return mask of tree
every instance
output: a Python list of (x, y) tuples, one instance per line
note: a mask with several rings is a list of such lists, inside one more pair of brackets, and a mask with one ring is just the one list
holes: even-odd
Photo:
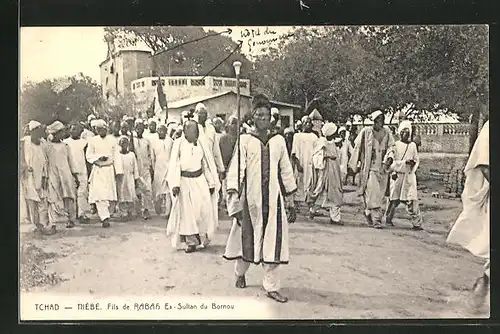
[[(213, 69), (237, 47), (238, 43), (227, 36), (211, 31), (206, 32), (202, 27), (166, 27), (157, 26), (153, 27), (105, 27), (105, 34), (112, 37), (119, 48), (135, 46), (141, 41), (155, 53), (175, 47), (175, 49), (160, 54), (154, 57), (155, 63), (155, 73), (163, 75), (205, 75)], [(243, 63), (241, 77), (248, 77), (252, 67), (248, 59), (237, 50), (210, 74), (214, 76), (234, 77), (232, 63), (237, 60)], [(191, 43), (186, 43), (198, 39), (198, 41)], [(182, 43), (186, 44), (179, 47)]]
[[(23, 87), (20, 100), (20, 115), (21, 123), (25, 124), (31, 120), (36, 120), (44, 124), (49, 124), (57, 120), (67, 123), (74, 121), (84, 120), (88, 114), (102, 105), (102, 96), (101, 87), (89, 77), (80, 73), (79, 75), (64, 78), (52, 79), (48, 79), (38, 83), (29, 82)], [(62, 79), (66, 81), (68, 86), (58, 93), (55, 85)]]

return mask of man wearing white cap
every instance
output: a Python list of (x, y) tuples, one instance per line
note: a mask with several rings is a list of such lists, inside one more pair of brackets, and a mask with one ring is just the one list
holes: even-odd
[(46, 234), (52, 234), (56, 232), (55, 224), (51, 229), (45, 229), (49, 223), (48, 216), (48, 206), (46, 196), (47, 188), (48, 164), (45, 145), (41, 140), (43, 135), (44, 129), (40, 123), (36, 121), (30, 121), (28, 127), (30, 132), (29, 139), (22, 142), (20, 154), (21, 174), (21, 185), (26, 202), (28, 219), (35, 225), (37, 231)]
[(116, 152), (115, 141), (111, 138), (107, 136), (107, 123), (103, 120), (97, 120), (95, 125), (99, 135), (89, 139), (88, 148), (86, 154), (86, 158), (89, 163), (93, 164), (92, 171), (89, 181), (89, 203), (95, 203), (99, 217), (102, 223), (102, 226), (106, 228), (110, 226), (109, 220), (110, 218), (110, 201), (117, 202), (117, 193), (115, 177), (114, 162), (114, 157)]
[(281, 122), (280, 121), (280, 112), (278, 108), (273, 107), (272, 109), (271, 107), (271, 126), (270, 131), (273, 133), (280, 133)]
[(52, 139), (47, 143), (48, 175), (48, 192), (49, 214), (49, 221), (54, 224), (64, 222), (67, 228), (71, 228), (75, 226), (76, 216), (76, 188), (79, 184), (75, 162), (66, 143), (62, 141), (65, 127), (61, 122), (56, 121), (47, 127), (47, 131), (52, 135)]
[(490, 148), (489, 135), (489, 120), (483, 126), (470, 154), (468, 161), (464, 170), (466, 179), (462, 196), (463, 210), (449, 233), (447, 240), (448, 243), (457, 244), (468, 250), (472, 254), (485, 260), (484, 273), (479, 277), (474, 285), (469, 301), (469, 305), (474, 308), (480, 308), (488, 299), (490, 281), (490, 167), (489, 152)]
[(74, 164), (73, 165), (75, 174), (78, 181), (77, 186), (77, 197), (76, 201), (77, 209), (77, 215), (81, 223), (87, 223), (89, 219), (90, 207), (88, 201), (88, 176), (85, 156), (85, 152), (87, 147), (87, 141), (81, 138), (83, 128), (80, 123), (75, 123), (70, 126), (70, 137), (64, 140), (67, 145)]
[[(353, 171), (360, 172), (360, 183), (358, 195), (363, 197), (365, 209), (364, 215), (369, 225), (379, 229), (383, 228), (382, 219), (382, 208), (385, 195), (388, 184), (388, 170), (392, 163), (394, 158), (394, 139), (390, 130), (384, 126), (385, 115), (379, 109), (370, 115), (373, 122), (373, 126), (368, 126), (362, 129), (355, 140), (355, 147), (352, 155), (349, 164)], [(361, 162), (359, 169), (358, 162)]]
[(303, 132), (295, 133), (293, 139), (291, 155), (291, 159), (295, 165), (296, 169), (296, 180), (298, 188), (297, 192), (295, 195), (295, 201), (303, 202), (306, 198), (306, 192), (310, 183), (311, 183), (313, 169), (312, 162), (313, 149), (318, 137), (312, 130), (313, 126), (312, 121), (307, 115), (302, 118), (302, 124)]
[(339, 160), (340, 154), (339, 150), (334, 141), (334, 136), (337, 130), (337, 126), (333, 123), (325, 123), (322, 128), (322, 132), (324, 137), (320, 137), (315, 144), (313, 156), (313, 163), (314, 171), (307, 197), (310, 208), (310, 218), (313, 219), (320, 207), (329, 210), (330, 220), (330, 224), (344, 225), (341, 221), (341, 206), (343, 203), (343, 197), (340, 166)]
[(89, 115), (87, 119), (87, 123), (83, 122), (82, 127), (83, 125), (83, 131), (81, 135), (81, 138), (85, 140), (88, 138), (95, 136), (95, 133), (89, 129), (93, 129), (92, 128), (91, 122), (96, 119), (95, 116), (91, 114), (92, 115)]
[(161, 123), (158, 127), (158, 138), (151, 143), (152, 147), (152, 162), (154, 170), (153, 191), (155, 202), (155, 210), (158, 215), (169, 216), (171, 208), (171, 197), (167, 182), (167, 177), (173, 143), (173, 139), (167, 135), (167, 126)]
[(151, 218), (151, 212), (153, 209), (153, 204), (152, 181), (154, 174), (152, 159), (152, 149), (151, 142), (143, 136), (145, 128), (144, 123), (139, 118), (135, 122), (136, 126), (135, 128), (136, 136), (134, 136), (133, 141), (134, 149), (138, 164), (141, 187), (138, 192), (138, 206), (137, 208), (142, 214), (143, 219), (147, 220)]
[(145, 129), (143, 136), (151, 141), (151, 142), (157, 139), (158, 138), (157, 127), (157, 122), (154, 118), (150, 118), (149, 120), (148, 118), (148, 127), (149, 128)]
[(219, 176), (217, 191), (211, 195), (213, 208), (217, 222), (218, 220), (218, 207), (219, 199), (220, 181), (225, 178), (225, 169), (219, 144), (216, 139), (216, 131), (213, 125), (207, 123), (208, 111), (203, 103), (198, 103), (195, 109), (195, 118), (198, 123), (199, 133), (199, 140), (208, 150), (210, 155), (207, 159), (214, 162), (216, 168), (216, 172)]
[(405, 203), (407, 207), (407, 211), (410, 215), (413, 226), (413, 230), (422, 230), (422, 217), (420, 213), (417, 192), (417, 182), (415, 173), (419, 164), (419, 158), (416, 144), (411, 141), (411, 121), (404, 120), (400, 124), (398, 130), (400, 140), (396, 141), (395, 146), (394, 161), (390, 168), (391, 172), (389, 194), (389, 201), (384, 218), (386, 224), (394, 226), (392, 220), (397, 206), (401, 203)]

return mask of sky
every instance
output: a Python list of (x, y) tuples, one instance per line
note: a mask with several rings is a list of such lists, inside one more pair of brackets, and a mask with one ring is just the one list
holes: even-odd
[[(21, 84), (31, 81), (37, 82), (58, 77), (75, 75), (80, 72), (91, 77), (99, 83), (100, 79), (99, 63), (106, 59), (107, 47), (103, 39), (104, 35), (103, 27), (22, 27), (20, 31), (20, 78)], [(265, 27), (229, 27), (233, 30), (230, 36), (236, 41), (243, 40), (242, 53), (252, 56), (262, 52), (261, 46), (257, 44), (252, 47), (253, 43), (271, 39), (276, 36), (286, 34), (291, 31), (292, 27), (268, 27), (267, 32)], [(227, 27), (203, 27), (217, 32), (227, 29)], [(277, 34), (268, 33), (271, 31)], [(253, 35), (251, 29), (254, 29)]]

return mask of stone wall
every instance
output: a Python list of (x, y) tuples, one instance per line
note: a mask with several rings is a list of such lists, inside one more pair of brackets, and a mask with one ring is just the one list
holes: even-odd
[[(421, 141), (421, 145), (419, 149), (420, 152), (439, 153), (450, 153), (467, 154), (469, 151), (469, 133), (470, 123), (454, 123), (452, 124), (414, 124), (415, 129), (415, 133), (420, 135)], [(357, 125), (358, 133), (362, 127), (361, 125)]]

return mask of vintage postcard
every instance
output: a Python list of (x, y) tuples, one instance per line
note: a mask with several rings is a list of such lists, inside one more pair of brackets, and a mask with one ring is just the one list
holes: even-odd
[(489, 255), (489, 50), (487, 25), (395, 25), (389, 26), (208, 26), (21, 27), (20, 32), (20, 88), (19, 183), (20, 321), (143, 320), (229, 320), (490, 318)]

